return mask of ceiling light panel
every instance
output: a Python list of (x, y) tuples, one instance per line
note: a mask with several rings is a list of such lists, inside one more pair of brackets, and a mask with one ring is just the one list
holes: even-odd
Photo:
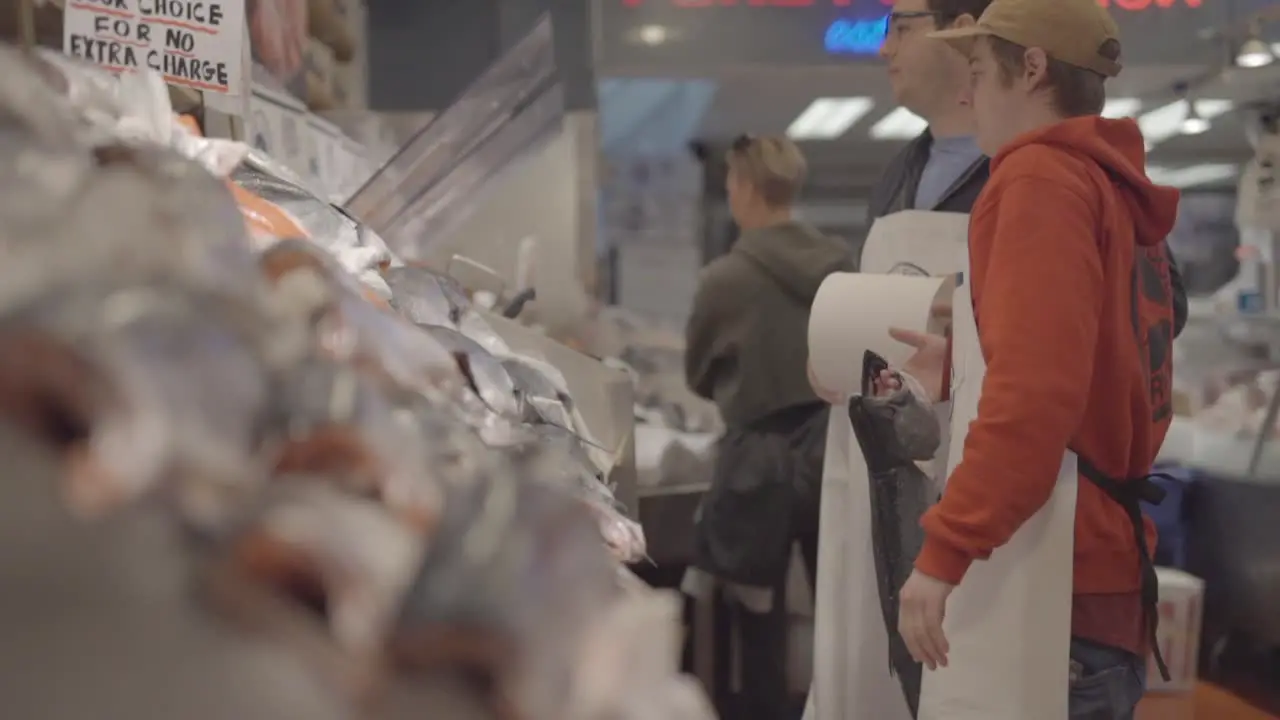
[(1180, 188), (1187, 188), (1205, 184), (1222, 182), (1236, 178), (1238, 173), (1237, 165), (1230, 164), (1203, 164), (1179, 168), (1169, 168), (1158, 166), (1150, 166), (1147, 170), (1148, 176), (1154, 183)]
[(885, 141), (892, 140), (907, 140), (915, 138), (927, 128), (927, 121), (903, 107), (898, 107), (873, 125), (870, 130), (869, 134), (872, 139)]
[(1141, 106), (1141, 101), (1137, 98), (1124, 97), (1120, 98), (1113, 98), (1106, 101), (1102, 114), (1105, 118), (1121, 118), (1132, 117), (1137, 113)]
[[(1180, 134), (1183, 121), (1186, 119), (1188, 108), (1187, 101), (1179, 99), (1143, 114), (1137, 120), (1147, 142), (1154, 145)], [(1194, 101), (1196, 109), (1200, 117), (1209, 121), (1234, 109), (1234, 103), (1228, 100), (1202, 98)]]
[(791, 123), (787, 130), (787, 135), (796, 140), (830, 140), (842, 136), (874, 107), (874, 101), (867, 97), (853, 97), (849, 98), (817, 98)]

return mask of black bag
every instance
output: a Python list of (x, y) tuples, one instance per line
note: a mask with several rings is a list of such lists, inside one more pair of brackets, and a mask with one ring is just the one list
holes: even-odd
[(828, 408), (824, 403), (790, 408), (744, 428), (729, 429), (718, 444), (716, 462), (710, 490), (702, 500), (694, 532), (694, 566), (725, 580), (760, 587), (774, 587), (784, 579), (790, 558), (791, 544), (797, 533), (807, 530), (816, 531)]

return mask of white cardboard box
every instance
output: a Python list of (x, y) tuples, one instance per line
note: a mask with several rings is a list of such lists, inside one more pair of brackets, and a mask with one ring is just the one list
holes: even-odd
[(1157, 568), (1160, 601), (1158, 606), (1159, 624), (1157, 632), (1157, 642), (1172, 678), (1167, 683), (1162, 679), (1153, 656), (1148, 663), (1148, 690), (1155, 692), (1192, 692), (1196, 685), (1204, 591), (1203, 580), (1182, 571), (1168, 568)]

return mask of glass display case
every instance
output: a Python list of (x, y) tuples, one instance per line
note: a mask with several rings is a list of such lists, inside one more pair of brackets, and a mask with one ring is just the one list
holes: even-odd
[(532, 151), (560, 125), (564, 116), (564, 92), (556, 72), (550, 19), (543, 18), (528, 35), (485, 72), (448, 108), (434, 117), (346, 202), (347, 210), (383, 237), (394, 251), (413, 258), (433, 236), (441, 236), (477, 207), (477, 192), (520, 157)]

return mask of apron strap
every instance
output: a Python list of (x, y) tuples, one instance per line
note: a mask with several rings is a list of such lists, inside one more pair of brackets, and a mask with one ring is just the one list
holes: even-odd
[(1139, 555), (1139, 563), (1141, 574), (1141, 592), (1145, 630), (1161, 677), (1166, 683), (1171, 679), (1157, 640), (1156, 633), (1159, 620), (1158, 611), (1158, 580), (1153, 559), (1147, 542), (1141, 506), (1143, 501), (1157, 506), (1165, 498), (1166, 492), (1152, 480), (1163, 475), (1153, 473), (1139, 478), (1123, 480), (1117, 480), (1104, 474), (1085, 457), (1077, 453), (1078, 472), (1124, 509), (1132, 525)]

